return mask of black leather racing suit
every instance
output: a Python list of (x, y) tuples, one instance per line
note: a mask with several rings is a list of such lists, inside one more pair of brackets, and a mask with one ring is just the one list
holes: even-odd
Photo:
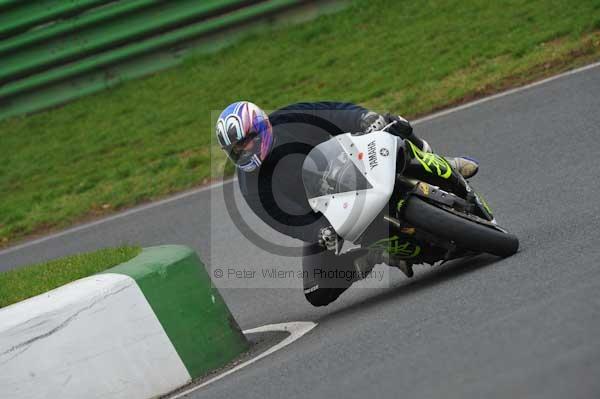
[[(353, 282), (342, 279), (333, 282), (322, 271), (338, 269), (345, 271), (353, 270), (352, 259), (348, 256), (337, 256), (330, 251), (326, 251), (317, 244), (320, 229), (330, 225), (323, 215), (313, 212), (308, 203), (301, 176), (302, 165), (305, 158), (312, 148), (338, 134), (363, 132), (383, 127), (387, 122), (384, 117), (355, 104), (334, 102), (317, 102), (315, 103), (298, 103), (287, 106), (270, 114), (269, 118), (273, 128), (274, 140), (272, 150), (259, 168), (252, 172), (237, 171), (240, 189), (249, 207), (267, 224), (276, 230), (288, 236), (304, 241), (303, 259), (304, 292), (308, 301), (315, 306), (325, 305), (336, 299)], [(412, 136), (412, 129), (407, 121), (404, 137)]]

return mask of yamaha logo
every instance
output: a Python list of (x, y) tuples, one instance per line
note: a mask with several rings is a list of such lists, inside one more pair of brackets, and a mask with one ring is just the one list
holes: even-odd
[(386, 148), (381, 148), (379, 152), (381, 156), (387, 157), (389, 154), (389, 150)]
[(367, 146), (368, 150), (368, 154), (367, 152), (369, 164), (371, 170), (378, 165), (376, 147), (376, 143), (375, 141), (371, 141)]

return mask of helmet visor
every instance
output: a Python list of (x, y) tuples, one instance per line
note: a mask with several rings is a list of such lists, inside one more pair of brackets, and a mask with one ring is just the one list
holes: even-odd
[(225, 148), (229, 158), (237, 165), (242, 165), (250, 161), (254, 155), (258, 155), (260, 152), (260, 136), (255, 132), (250, 132), (247, 136), (233, 144)]

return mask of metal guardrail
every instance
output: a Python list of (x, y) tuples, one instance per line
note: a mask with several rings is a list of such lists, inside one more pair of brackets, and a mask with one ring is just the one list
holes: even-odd
[[(153, 62), (152, 54), (200, 37), (299, 5), (302, 0), (127, 0), (82, 0), (62, 1), (50, 0), (24, 1), (2, 0), (0, 4), (0, 118), (31, 112), (62, 103), (114, 84), (119, 64), (143, 63), (138, 70), (131, 64), (118, 80), (127, 80), (165, 67), (167, 63), (160, 56)], [(106, 82), (99, 81), (97, 77), (86, 79), (86, 75), (96, 74), (110, 67)], [(61, 85), (60, 90), (50, 93), (45, 89)]]

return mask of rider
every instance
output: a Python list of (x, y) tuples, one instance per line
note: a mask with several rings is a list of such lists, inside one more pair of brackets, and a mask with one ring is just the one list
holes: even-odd
[[(331, 237), (336, 235), (323, 215), (315, 213), (309, 206), (301, 175), (303, 161), (312, 148), (336, 135), (349, 132), (364, 133), (380, 130), (391, 122), (395, 122), (387, 132), (408, 140), (424, 151), (431, 152), (429, 144), (415, 135), (409, 122), (402, 117), (390, 114), (381, 115), (354, 104), (337, 102), (296, 103), (280, 109), (268, 115), (255, 104), (245, 101), (240, 101), (229, 105), (220, 115), (216, 127), (217, 139), (228, 157), (236, 164), (239, 186), (248, 205), (265, 223), (284, 234), (304, 241), (303, 256), (304, 295), (313, 306), (323, 306), (332, 302), (355, 281), (343, 277), (360, 266), (368, 272), (382, 259), (362, 256), (358, 263), (355, 255), (343, 254), (337, 257), (331, 250)], [(465, 157), (445, 158), (466, 178), (474, 176), (478, 169), (477, 161)], [(404, 262), (394, 264), (410, 278), (413, 274), (411, 265)], [(343, 273), (327, 273), (335, 270)]]

